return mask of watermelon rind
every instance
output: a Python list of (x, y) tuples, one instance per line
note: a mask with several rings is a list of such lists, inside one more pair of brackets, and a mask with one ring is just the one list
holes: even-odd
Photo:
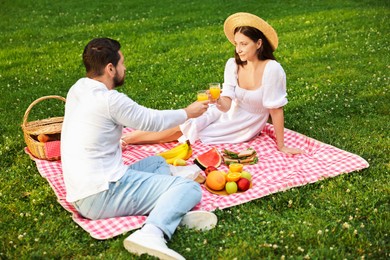
[(203, 170), (210, 166), (213, 166), (217, 168), (221, 165), (222, 161), (222, 156), (218, 150), (218, 149), (214, 147), (212, 148), (206, 152), (198, 156), (194, 159), (194, 163), (200, 167)]

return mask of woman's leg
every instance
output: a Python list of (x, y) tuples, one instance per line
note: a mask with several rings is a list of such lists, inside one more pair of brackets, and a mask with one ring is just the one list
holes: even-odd
[(182, 133), (179, 126), (172, 128), (163, 131), (157, 132), (143, 131), (137, 130), (126, 134), (122, 136), (122, 140), (126, 142), (128, 144), (143, 144), (160, 143), (164, 143), (168, 142), (177, 141), (180, 136), (182, 136)]

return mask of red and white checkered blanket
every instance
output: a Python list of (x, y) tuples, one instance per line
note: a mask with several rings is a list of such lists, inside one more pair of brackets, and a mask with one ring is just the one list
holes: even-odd
[[(300, 155), (288, 156), (278, 151), (274, 139), (274, 130), (272, 125), (267, 124), (261, 135), (246, 143), (234, 144), (208, 145), (198, 142), (192, 145), (194, 155), (187, 161), (192, 164), (195, 157), (207, 151), (213, 146), (222, 151), (226, 149), (236, 151), (244, 150), (250, 147), (256, 150), (259, 160), (257, 164), (244, 166), (246, 170), (252, 173), (252, 188), (245, 192), (223, 196), (212, 194), (203, 187), (203, 196), (201, 201), (194, 209), (212, 211), (218, 208), (223, 209), (237, 205), (294, 187), (303, 185), (342, 174), (367, 168), (369, 164), (362, 158), (358, 156), (323, 143), (290, 130), (285, 129), (285, 145), (304, 149), (307, 153)], [(39, 173), (47, 180), (54, 191), (60, 204), (68, 211), (72, 213), (73, 220), (96, 239), (108, 239), (134, 229), (141, 227), (146, 218), (145, 216), (133, 216), (96, 220), (85, 219), (77, 213), (74, 207), (65, 200), (66, 192), (62, 176), (61, 162), (40, 160), (32, 157), (36, 163)], [(130, 164), (140, 159), (171, 148), (178, 143), (168, 143), (164, 144), (140, 145), (129, 146), (123, 153), (123, 159), (126, 164)], [(227, 167), (223, 164), (219, 169), (227, 171)], [(132, 130), (124, 129), (124, 133)]]

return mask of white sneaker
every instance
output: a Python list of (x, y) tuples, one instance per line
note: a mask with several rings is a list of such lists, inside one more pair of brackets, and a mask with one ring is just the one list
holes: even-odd
[(158, 236), (145, 233), (140, 230), (137, 230), (124, 240), (124, 245), (125, 249), (134, 254), (139, 255), (146, 254), (157, 257), (164, 260), (185, 260), (185, 258), (173, 250), (172, 250), (167, 247), (166, 242), (163, 237)]
[(215, 227), (217, 223), (217, 216), (213, 213), (206, 211), (191, 211), (185, 214), (180, 223), (180, 225), (187, 226), (188, 228), (192, 228), (200, 230), (209, 230)]
[(193, 180), (195, 180), (201, 172), (202, 170), (195, 164), (191, 165), (183, 166), (174, 166), (170, 165), (170, 169), (172, 176), (181, 176), (181, 177)]

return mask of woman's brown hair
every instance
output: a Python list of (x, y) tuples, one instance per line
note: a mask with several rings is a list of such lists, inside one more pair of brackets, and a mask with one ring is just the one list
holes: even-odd
[[(260, 39), (262, 40), (262, 45), (257, 51), (257, 56), (259, 60), (268, 60), (266, 59), (277, 60), (274, 56), (272, 48), (267, 39), (261, 31), (256, 28), (248, 26), (242, 26), (240, 27), (236, 27), (234, 31), (234, 35), (238, 32), (242, 33), (253, 41), (256, 42)], [(235, 49), (235, 59), (237, 64), (240, 65), (245, 65), (247, 61), (242, 61), (239, 56)]]

